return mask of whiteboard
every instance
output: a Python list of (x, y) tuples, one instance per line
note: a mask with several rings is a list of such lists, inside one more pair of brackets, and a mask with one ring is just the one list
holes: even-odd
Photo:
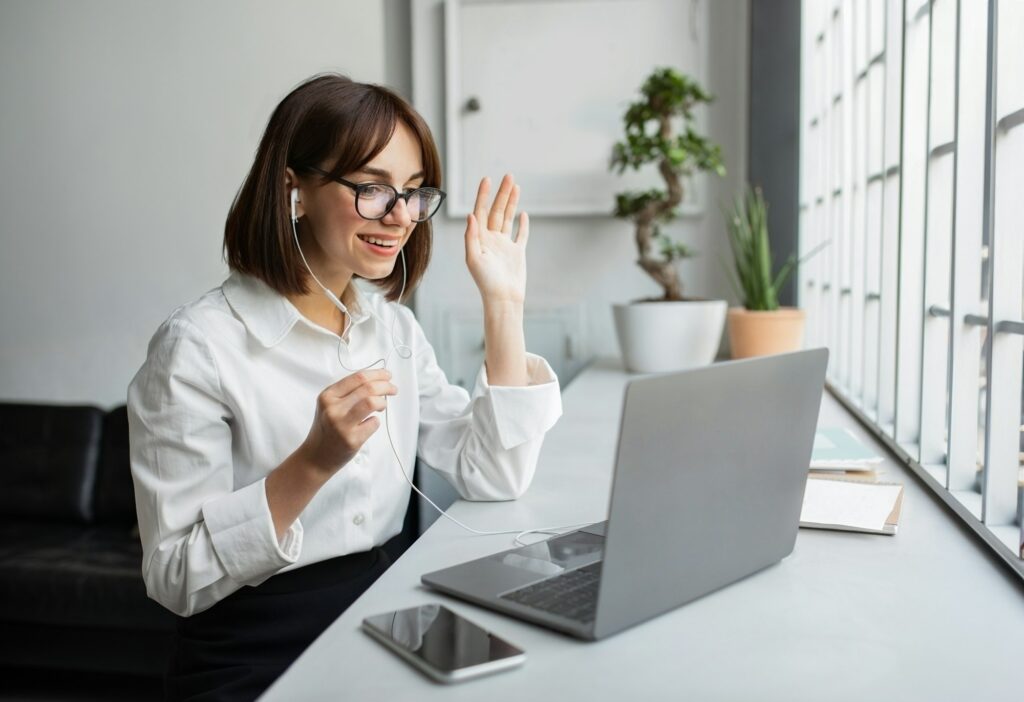
[[(666, 187), (653, 164), (619, 176), (607, 169), (613, 143), (623, 138), (622, 116), (629, 103), (639, 98), (639, 86), (656, 67), (672, 66), (690, 75), (706, 87), (707, 11), (705, 0), (445, 0), (445, 26), (447, 203), (449, 216), (463, 216), (470, 212), (480, 178), (488, 174), (494, 182), (510, 171), (522, 188), (521, 208), (538, 215), (608, 215), (613, 209), (617, 191)], [(704, 210), (706, 176), (698, 174), (686, 181), (682, 214), (699, 214)], [(704, 130), (707, 116), (697, 110), (697, 130)], [(472, 99), (479, 109), (466, 109)]]

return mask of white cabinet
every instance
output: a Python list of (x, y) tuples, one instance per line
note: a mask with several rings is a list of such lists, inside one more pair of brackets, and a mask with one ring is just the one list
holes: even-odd
[[(522, 207), (534, 215), (609, 214), (618, 191), (664, 186), (654, 167), (618, 176), (607, 170), (613, 144), (623, 137), (622, 116), (628, 104), (637, 99), (640, 85), (657, 67), (672, 66), (706, 84), (708, 0), (447, 0), (445, 6), (446, 175), (448, 216), (465, 216), (472, 206), (479, 177), (487, 173), (496, 179), (511, 171), (523, 187)], [(686, 189), (683, 213), (701, 212), (705, 186), (703, 176), (697, 176)], [(696, 115), (700, 130), (705, 117), (699, 109)]]

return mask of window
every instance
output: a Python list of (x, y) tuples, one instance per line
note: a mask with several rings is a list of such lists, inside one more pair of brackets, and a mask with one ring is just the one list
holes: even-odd
[(1024, 219), (1019, 215), (1024, 180), (1024, 0), (805, 0), (803, 4), (800, 248), (806, 253), (826, 240), (830, 245), (801, 268), (799, 296), (808, 316), (807, 344), (827, 346), (832, 351), (828, 377), (831, 388), (856, 412), (1022, 576), (1022, 507), (1024, 490)]

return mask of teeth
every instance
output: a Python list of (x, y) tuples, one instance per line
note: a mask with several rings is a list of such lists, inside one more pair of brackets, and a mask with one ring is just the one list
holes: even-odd
[(384, 240), (366, 236), (362, 236), (361, 238), (366, 241), (373, 244), (380, 246), (389, 248), (397, 245), (397, 241), (386, 241)]

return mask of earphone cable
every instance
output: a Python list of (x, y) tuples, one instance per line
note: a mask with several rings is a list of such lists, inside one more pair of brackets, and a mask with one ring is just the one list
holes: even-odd
[[(291, 221), (294, 239), (302, 261), (313, 279), (342, 312), (345, 319), (345, 323), (337, 348), (338, 361), (341, 366), (352, 373), (370, 369), (380, 364), (380, 368), (387, 369), (392, 352), (404, 359), (412, 358), (411, 348), (404, 343), (399, 344), (396, 334), (396, 326), (398, 318), (398, 307), (404, 294), (407, 282), (407, 271), (404, 250), (400, 250), (403, 271), (402, 284), (395, 308), (391, 326), (392, 349), (386, 356), (360, 368), (350, 368), (342, 360), (342, 347), (345, 342), (345, 337), (351, 325), (351, 315), (345, 305), (327, 288), (323, 285), (312, 271), (302, 251), (297, 232), (295, 215), (293, 210)], [(388, 399), (385, 395), (384, 423), (388, 440), (403, 477), (412, 489), (438, 512), (439, 514), (465, 530), (478, 535), (501, 535), (516, 534), (514, 541), (519, 546), (527, 545), (521, 538), (530, 534), (558, 535), (564, 531), (588, 525), (590, 522), (570, 525), (543, 527), (525, 530), (513, 530), (495, 531), (479, 530), (469, 526), (449, 514), (418, 488), (409, 477), (394, 442), (391, 432)], [(371, 312), (382, 324), (386, 324), (372, 309)]]

